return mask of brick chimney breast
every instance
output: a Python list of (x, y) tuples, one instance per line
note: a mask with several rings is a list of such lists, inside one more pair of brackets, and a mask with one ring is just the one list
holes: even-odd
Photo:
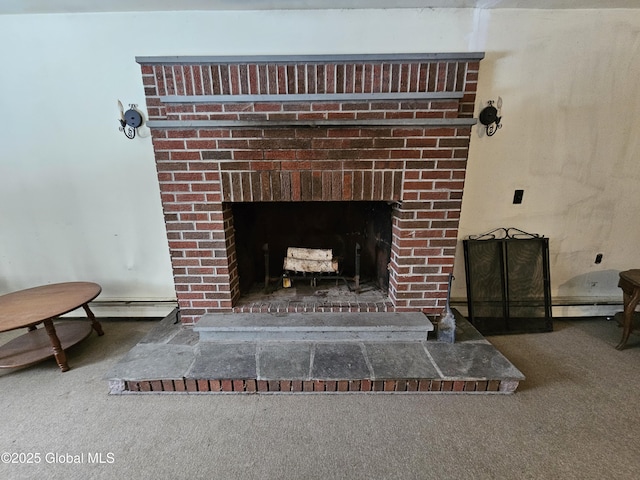
[(141, 69), (171, 257), (176, 291), (183, 323), (192, 324), (205, 313), (232, 311), (241, 296), (232, 207), (235, 202), (311, 202), (378, 201), (393, 204), (391, 216), (392, 241), (389, 266), (389, 303), (395, 311), (422, 311), (428, 314), (440, 313), (445, 303), (449, 274), (453, 269), (459, 220), (478, 75), (482, 53), (212, 57), (137, 57)]

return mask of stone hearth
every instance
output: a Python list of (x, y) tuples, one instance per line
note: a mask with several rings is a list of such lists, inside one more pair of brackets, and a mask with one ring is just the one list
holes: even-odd
[(458, 341), (452, 345), (433, 340), (384, 342), (368, 339), (336, 342), (318, 341), (243, 341), (202, 342), (194, 328), (177, 323), (175, 313), (166, 318), (131, 350), (105, 377), (109, 382), (111, 394), (172, 393), (203, 394), (222, 394), (377, 393), (409, 394), (432, 393), (494, 394), (513, 393), (524, 376), (463, 317), (455, 311), (458, 328)]

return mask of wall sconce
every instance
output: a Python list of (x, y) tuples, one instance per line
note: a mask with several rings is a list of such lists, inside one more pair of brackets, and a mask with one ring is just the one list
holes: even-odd
[[(481, 124), (485, 126), (487, 136), (493, 136), (498, 129), (502, 127), (501, 120), (501, 116), (502, 98), (498, 97), (497, 103), (492, 100), (488, 101), (486, 106), (482, 109), (479, 115), (479, 120)], [(493, 106), (495, 102), (496, 106)]]
[(137, 109), (137, 105), (133, 104), (130, 104), (130, 108), (125, 112), (122, 103), (118, 99), (118, 105), (120, 112), (120, 126), (119, 130), (124, 133), (127, 138), (131, 139), (135, 138), (137, 129), (143, 124), (143, 118), (141, 113)]

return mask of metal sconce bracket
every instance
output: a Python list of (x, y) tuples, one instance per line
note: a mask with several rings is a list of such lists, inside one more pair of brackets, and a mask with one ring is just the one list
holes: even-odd
[(486, 106), (482, 109), (479, 115), (479, 120), (481, 124), (485, 126), (487, 136), (493, 136), (502, 126), (501, 121), (502, 115), (501, 117), (502, 98), (498, 97), (497, 103), (492, 100), (488, 101)]
[(143, 124), (143, 116), (137, 109), (137, 104), (130, 104), (128, 110), (125, 112), (122, 104), (118, 99), (118, 104), (120, 112), (120, 126), (119, 130), (122, 131), (127, 138), (131, 139), (135, 138), (137, 129)]

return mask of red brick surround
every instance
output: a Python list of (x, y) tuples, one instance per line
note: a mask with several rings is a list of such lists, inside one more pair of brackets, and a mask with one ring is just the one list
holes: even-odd
[(376, 200), (394, 202), (389, 287), (389, 302), (395, 310), (418, 310), (435, 314), (443, 308), (449, 274), (453, 267), (472, 120), (480, 54), (429, 54), (421, 55), (399, 55), (312, 57), (138, 57), (141, 66), (174, 274), (175, 284), (183, 323), (194, 323), (203, 313), (232, 310), (240, 296), (231, 202), (364, 201)]

